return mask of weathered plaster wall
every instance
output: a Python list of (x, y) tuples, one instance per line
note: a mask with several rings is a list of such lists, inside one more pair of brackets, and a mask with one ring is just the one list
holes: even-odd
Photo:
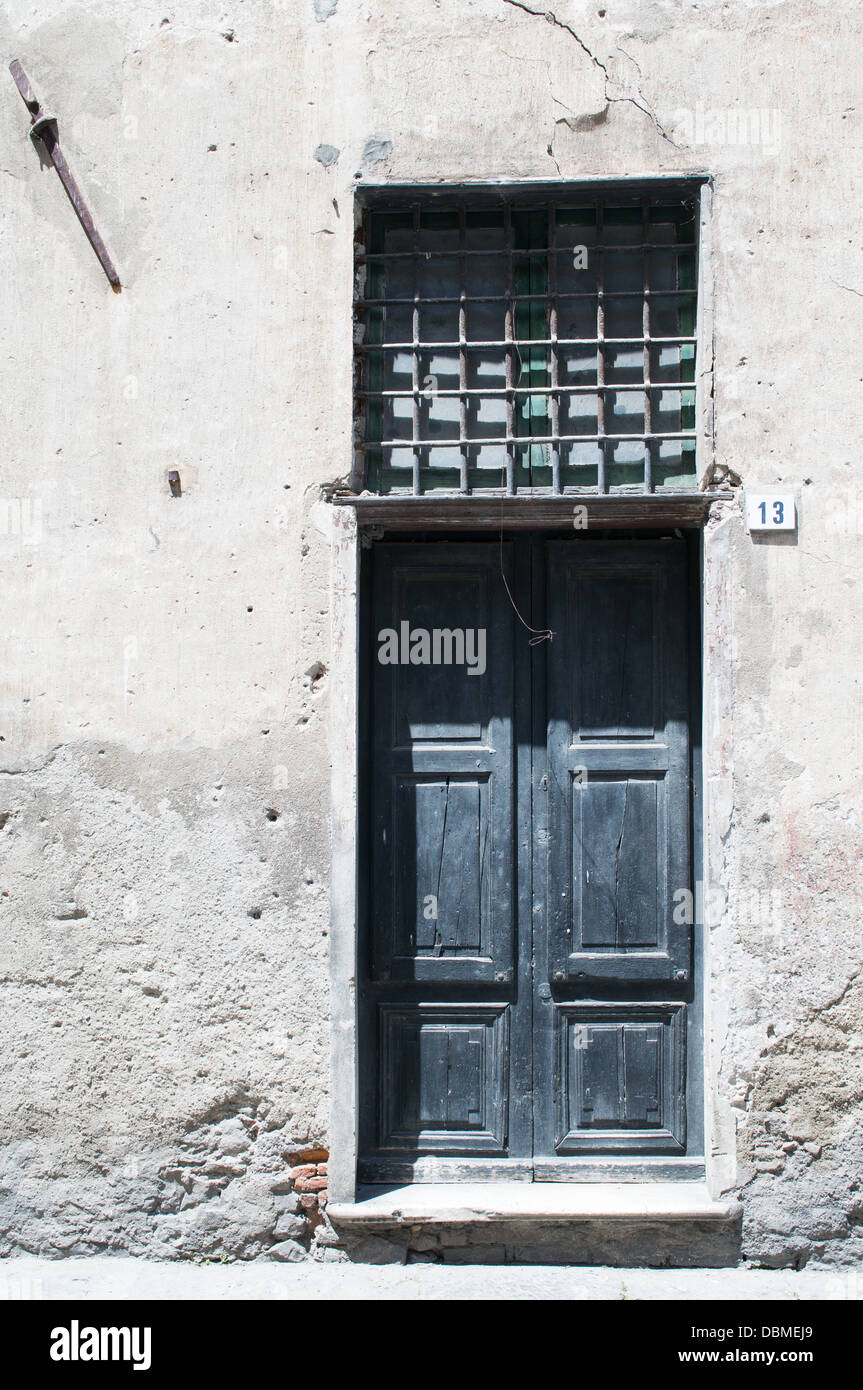
[[(26, 112), (9, 77), (0, 86), (2, 448), (0, 540), (4, 609), (0, 862), (3, 1044), (1, 1248), (57, 1253), (112, 1248), (155, 1254), (301, 1257), (310, 1233), (287, 1169), (328, 1141), (330, 509), (320, 490), (350, 468), (350, 301), (354, 180), (611, 176), (708, 169), (713, 175), (716, 460), (746, 482), (798, 486), (801, 523), (797, 544), (754, 544), (733, 507), (710, 526), (707, 644), (716, 672), (708, 776), (710, 869), (728, 903), (709, 935), (711, 1120), (716, 1190), (743, 1186), (746, 1257), (777, 1264), (861, 1256), (860, 906), (861, 619), (855, 607), (863, 508), (855, 508), (853, 443), (861, 431), (860, 18), (852, 2), (558, 4), (553, 22), (512, 0), (248, 0), (170, 5), (9, 1), (0, 22), (3, 64), (18, 56), (49, 106), (125, 285), (113, 295), (56, 181), (26, 138)], [(180, 470), (184, 496), (170, 497), (167, 469)], [(318, 1224), (312, 1249), (329, 1250), (326, 1224)]]

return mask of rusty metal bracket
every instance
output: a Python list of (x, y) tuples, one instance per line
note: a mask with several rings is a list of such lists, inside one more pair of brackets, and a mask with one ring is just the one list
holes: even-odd
[(44, 110), (17, 58), (10, 63), (9, 70), (31, 115), (30, 138), (40, 141), (56, 171), (67, 195), (114, 291), (122, 289), (120, 279), (101, 237), (95, 227), (92, 216), (67, 162), (59, 141), (57, 118)]

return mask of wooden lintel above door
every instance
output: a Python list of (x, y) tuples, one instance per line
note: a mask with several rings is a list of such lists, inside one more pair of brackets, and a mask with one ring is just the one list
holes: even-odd
[[(384, 531), (419, 531), (441, 527), (453, 532), (499, 529), (502, 522), (505, 530), (569, 530), (582, 535), (604, 530), (665, 527), (698, 528), (705, 524), (712, 504), (733, 499), (734, 493), (713, 491), (658, 494), (576, 494), (557, 496), (448, 495), (432, 494), (416, 497), (342, 494), (334, 498), (335, 504), (354, 507), (361, 527), (379, 527)], [(586, 508), (586, 514), (576, 514), (575, 508)]]

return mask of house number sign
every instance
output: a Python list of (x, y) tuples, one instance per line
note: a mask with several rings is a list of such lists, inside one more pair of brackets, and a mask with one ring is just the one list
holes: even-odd
[(788, 492), (768, 491), (746, 493), (745, 512), (748, 531), (792, 531), (796, 529), (796, 508), (794, 496)]

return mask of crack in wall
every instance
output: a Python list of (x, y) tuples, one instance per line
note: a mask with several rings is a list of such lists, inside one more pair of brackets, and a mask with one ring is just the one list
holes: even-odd
[[(862, 965), (849, 979), (836, 997), (817, 1007), (810, 1013), (803, 1026), (808, 1025), (818, 1019), (825, 1013), (841, 1004), (857, 980), (863, 973)], [(766, 1055), (766, 1052), (761, 1054)]]
[[(542, 19), (569, 34), (577, 43), (583, 52), (602, 73), (604, 80), (604, 99), (607, 105), (618, 103), (630, 103), (647, 116), (662, 139), (678, 150), (682, 148), (668, 133), (659, 121), (655, 113), (647, 103), (640, 88), (637, 88), (639, 99), (632, 96), (610, 96), (608, 90), (609, 84), (614, 81), (606, 64), (595, 55), (571, 26), (565, 22), (558, 19), (554, 12), (537, 10), (530, 7), (518, 0), (503, 0), (503, 3), (534, 17)], [(553, 139), (547, 148), (551, 157), (557, 162), (553, 153)], [(629, 54), (625, 54), (635, 65), (641, 75), (639, 65)], [(565, 118), (561, 118), (556, 124), (570, 124)]]
[(863, 297), (863, 291), (857, 290), (850, 286), (848, 286), (837, 281), (831, 277), (827, 277), (830, 278), (832, 283), (838, 287), (859, 297)]
[(535, 17), (543, 18), (549, 23), (564, 30), (571, 35), (594, 64), (601, 69), (607, 79), (609, 75), (606, 66), (594, 55), (571, 26), (559, 20), (553, 12), (535, 10), (522, 3), (521, 0), (504, 0), (505, 3)]

